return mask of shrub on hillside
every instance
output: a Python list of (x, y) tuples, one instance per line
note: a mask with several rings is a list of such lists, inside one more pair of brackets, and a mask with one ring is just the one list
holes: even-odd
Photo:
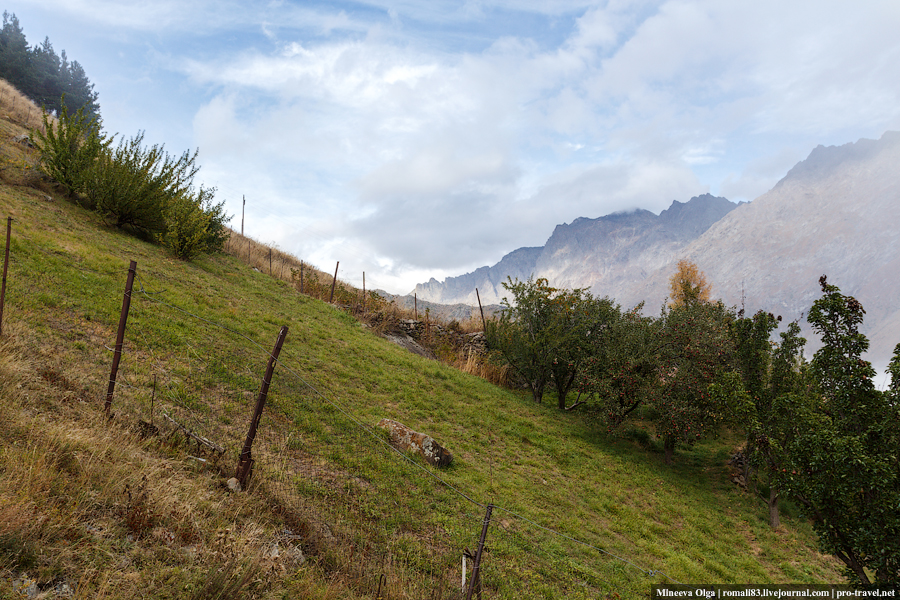
[(177, 158), (168, 154), (162, 146), (144, 147), (143, 132), (127, 140), (121, 139), (116, 149), (104, 151), (93, 164), (86, 178), (86, 203), (111, 224), (136, 231), (158, 241), (172, 250), (178, 258), (191, 259), (203, 253), (221, 251), (228, 235), (225, 225), (231, 219), (224, 213), (224, 203), (214, 204), (215, 188), (193, 189), (193, 179), (199, 169), (196, 163), (197, 154), (184, 153)]
[(115, 149), (107, 151), (95, 162), (87, 175), (88, 186), (86, 192), (90, 206), (111, 224), (121, 228), (127, 227), (152, 235), (159, 235), (166, 230), (164, 215), (170, 200), (187, 191), (198, 168), (194, 163), (196, 156), (186, 152), (176, 159), (168, 154), (162, 146), (143, 147), (143, 132), (127, 140), (123, 138)]
[(231, 219), (224, 214), (224, 202), (213, 205), (214, 188), (202, 188), (196, 193), (184, 193), (170, 199), (163, 212), (165, 228), (159, 236), (159, 240), (180, 258), (188, 260), (207, 252), (221, 251), (226, 238), (225, 222)]
[(62, 185), (69, 196), (77, 200), (79, 195), (87, 190), (87, 176), (98, 159), (106, 153), (112, 140), (101, 133), (100, 121), (88, 118), (80, 108), (74, 115), (69, 115), (64, 103), (55, 123), (45, 112), (43, 116), (43, 130), (32, 130), (31, 138), (40, 155), (40, 170), (48, 177)]

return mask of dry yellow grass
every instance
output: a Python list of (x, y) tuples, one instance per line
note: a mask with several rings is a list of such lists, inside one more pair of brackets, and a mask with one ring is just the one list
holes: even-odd
[[(263, 243), (232, 230), (224, 248), (225, 252), (240, 259), (251, 267), (274, 278), (287, 282), (293, 286), (307, 295), (325, 301), (331, 300), (331, 288), (335, 273), (329, 273), (280, 249), (276, 246)], [(336, 281), (333, 302), (350, 308), (354, 314), (363, 312), (362, 290), (340, 280)], [(373, 301), (371, 291), (367, 289), (367, 308), (371, 307)], [(301, 271), (303, 279), (301, 283)]]
[(164, 457), (170, 452), (160, 439), (142, 440), (135, 432), (107, 422), (96, 409), (82, 402), (75, 403), (36, 374), (18, 335), (17, 326), (0, 338), (0, 403), (5, 409), (0, 424), (0, 523), (0, 546), (8, 560), (0, 566), (0, 598), (30, 580), (43, 589), (64, 587), (76, 598), (136, 598), (148, 590), (171, 584), (173, 598), (245, 597), (252, 589), (257, 596), (297, 567), (301, 554), (284, 551), (291, 543), (281, 535), (282, 519), (275, 518), (264, 494), (233, 495), (223, 488), (217, 473), (194, 468), (182, 456)]
[(42, 109), (5, 80), (0, 79), (0, 117), (6, 120), (26, 129), (42, 128)]
[(0, 142), (0, 181), (16, 186), (23, 185), (37, 186), (40, 181), (36, 158), (28, 145), (29, 141), (15, 141), (27, 133), (22, 131), (43, 130), (43, 113), (41, 108), (36, 105), (3, 79), (0, 79)]

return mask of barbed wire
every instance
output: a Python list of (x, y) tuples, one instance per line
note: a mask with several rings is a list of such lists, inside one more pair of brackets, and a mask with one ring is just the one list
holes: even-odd
[[(347, 407), (309, 382), (290, 363), (301, 362), (288, 351), (283, 351), (283, 358), (278, 360), (277, 364), (315, 395), (340, 413), (391, 455), (401, 458), (403, 462), (435, 481), (466, 501), (481, 508), (486, 508), (487, 504), (477, 500), (471, 495), (411, 458), (390, 443), (381, 435), (354, 415)], [(168, 289), (153, 291), (147, 289), (143, 277), (137, 275), (138, 288), (131, 293), (136, 293), (152, 303), (166, 307), (238, 337), (267, 356), (272, 357), (270, 351), (251, 337), (212, 319), (204, 317), (164, 300)], [(590, 543), (545, 526), (500, 505), (494, 504), (494, 508), (547, 533), (591, 549), (628, 565), (649, 576), (660, 575), (675, 583), (680, 583), (660, 570), (646, 569), (629, 560)], [(190, 419), (200, 428), (205, 426), (192, 409), (179, 399), (165, 384), (162, 389), (157, 388), (160, 396), (186, 412)], [(142, 328), (134, 327), (142, 338), (146, 349), (151, 355), (151, 371), (155, 369), (168, 377), (172, 376), (154, 351)], [(81, 272), (110, 278), (118, 273), (111, 271), (100, 271), (71, 260), (67, 265)], [(134, 390), (141, 390), (140, 386), (132, 382), (123, 374), (118, 376), (117, 385)], [(207, 364), (196, 349), (188, 343), (188, 349), (200, 363)], [(36, 250), (40, 253), (54, 259), (62, 259), (61, 253)], [(474, 522), (481, 522), (482, 516), (469, 513), (462, 514)], [(122, 355), (130, 354), (123, 346)]]
[[(405, 462), (472, 504), (485, 509), (487, 504), (474, 499), (473, 494), (465, 492), (414, 460), (392, 445), (382, 436), (355, 416), (339, 402), (321, 391), (305, 379), (297, 370), (290, 366), (289, 362), (300, 362), (290, 352), (283, 349), (281, 358), (276, 360), (277, 365), (292, 376), (315, 395), (343, 415), (367, 435), (376, 441), (391, 454), (400, 457)], [(660, 570), (644, 568), (632, 561), (585, 541), (545, 526), (500, 505), (494, 504), (494, 509), (505, 513), (547, 533), (591, 549), (630, 566), (650, 577), (659, 575), (676, 584), (681, 583)], [(139, 280), (139, 293), (145, 294), (149, 301), (171, 308), (191, 317), (244, 339), (269, 357), (275, 358), (265, 347), (248, 336), (213, 320), (203, 317), (192, 312), (147, 294), (142, 281)], [(468, 515), (479, 522), (483, 517), (475, 515)], [(160, 295), (160, 292), (154, 292), (153, 296)], [(202, 361), (198, 353), (197, 358)]]

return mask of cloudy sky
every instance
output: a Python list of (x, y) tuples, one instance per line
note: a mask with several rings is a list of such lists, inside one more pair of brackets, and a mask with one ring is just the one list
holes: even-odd
[(330, 270), (340, 260), (340, 278), (359, 284), (365, 270), (367, 285), (405, 294), (418, 282), (462, 273), (493, 263), (517, 247), (543, 245), (557, 224), (639, 207), (656, 212), (705, 192), (748, 201), (766, 191), (817, 144), (842, 144), (900, 129), (900, 2), (808, 0), (608, 0), (506, 0), (458, 2), (422, 0), (340, 2), (227, 0), (11, 0), (4, 9), (16, 14), (32, 46), (48, 35), (56, 50), (81, 63), (97, 89), (106, 131), (131, 136), (143, 129), (146, 142), (164, 144), (173, 155), (199, 147), (202, 183), (215, 186), (240, 230), (242, 196), (246, 196), (246, 233)]

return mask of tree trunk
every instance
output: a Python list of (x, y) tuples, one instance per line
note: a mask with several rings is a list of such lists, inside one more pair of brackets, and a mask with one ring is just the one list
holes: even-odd
[(558, 407), (561, 410), (567, 410), (566, 402), (566, 398), (574, 383), (577, 372), (577, 368), (572, 368), (566, 375), (562, 382), (557, 381)]
[(775, 486), (770, 487), (770, 492), (768, 502), (770, 526), (774, 529), (778, 529), (780, 526), (780, 516), (778, 504), (778, 493)]
[(664, 440), (665, 462), (666, 465), (671, 465), (673, 460), (675, 445), (676, 442), (674, 437), (666, 436)]
[(539, 404), (541, 403), (545, 385), (545, 381), (537, 381), (535, 382), (531, 382), (529, 386), (531, 389), (534, 401)]

